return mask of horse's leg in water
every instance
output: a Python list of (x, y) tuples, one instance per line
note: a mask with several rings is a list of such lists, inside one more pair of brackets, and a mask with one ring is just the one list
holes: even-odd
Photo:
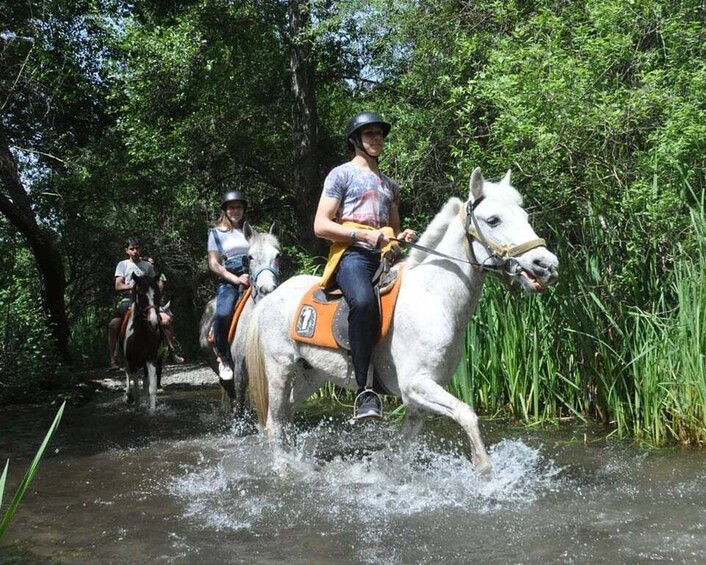
[(231, 408), (234, 417), (240, 417), (244, 414), (245, 408), (246, 391), (248, 382), (247, 370), (243, 356), (241, 355), (234, 358), (234, 376), (232, 384)]
[(410, 441), (416, 438), (423, 428), (425, 412), (410, 405), (406, 405), (405, 414), (401, 428), (400, 434), (406, 441)]
[(266, 429), (267, 437), (276, 444), (283, 447), (285, 442), (283, 435), (283, 429), (292, 419), (292, 408), (289, 400), (291, 395), (292, 383), (288, 375), (280, 367), (276, 370), (271, 370), (272, 362), (266, 361), (268, 380), (268, 387), (269, 405), (266, 424)]
[[(156, 374), (157, 390), (162, 390), (162, 386), (161, 384), (163, 365), (164, 358), (164, 354), (160, 353), (157, 358), (156, 365)], [(148, 367), (146, 362), (143, 368), (145, 377), (147, 380), (148, 372)]]
[(155, 366), (156, 372), (156, 386), (158, 391), (163, 390), (162, 384), (161, 383), (164, 363), (165, 357), (167, 353), (165, 350), (160, 349), (160, 353), (157, 357)]
[(132, 370), (128, 363), (126, 361), (125, 367), (126, 383), (125, 402), (128, 404), (139, 403), (140, 394), (139, 379), (139, 370)]
[(305, 378), (304, 369), (297, 364), (292, 365), (268, 356), (265, 360), (265, 367), (268, 383), (269, 406), (266, 427), (268, 437), (281, 447), (286, 447), (287, 440), (286, 436), (287, 426), (291, 423), (294, 411), (299, 403), (308, 397), (319, 388), (320, 383), (314, 383), (311, 379)]
[(477, 472), (481, 475), (487, 475), (491, 469), (491, 464), (480, 434), (477, 415), (469, 405), (457, 399), (430, 378), (422, 376), (418, 374), (402, 387), (402, 396), (406, 404), (414, 410), (419, 409), (450, 417), (459, 423), (469, 437), (472, 454), (472, 460)]
[(219, 376), (219, 383), (227, 395), (227, 396), (232, 408), (232, 406), (236, 399), (236, 393), (235, 380), (234, 378), (226, 379), (221, 379)]
[(153, 412), (156, 410), (157, 379), (157, 364), (149, 361), (146, 365), (147, 371), (147, 385), (149, 396), (150, 407), (150, 411)]
[(163, 366), (164, 356), (162, 355), (158, 355), (156, 363), (156, 386), (157, 390), (162, 390), (162, 386), (161, 383)]

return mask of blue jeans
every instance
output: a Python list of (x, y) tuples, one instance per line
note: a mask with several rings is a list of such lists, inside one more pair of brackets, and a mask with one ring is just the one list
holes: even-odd
[(230, 358), (228, 335), (236, 303), (240, 295), (239, 289), (230, 283), (220, 283), (217, 289), (216, 302), (216, 308), (213, 327), (214, 334), (215, 346), (218, 356), (224, 361)]
[(355, 373), (356, 382), (359, 390), (365, 388), (372, 351), (379, 337), (380, 323), (380, 316), (378, 300), (372, 284), (372, 279), (380, 264), (380, 252), (376, 250), (368, 250), (355, 247), (351, 247), (345, 252), (340, 261), (336, 276), (336, 281), (349, 305), (349, 312), (348, 319), (351, 356)]

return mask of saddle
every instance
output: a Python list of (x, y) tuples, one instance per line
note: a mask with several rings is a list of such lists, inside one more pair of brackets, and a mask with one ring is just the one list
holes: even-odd
[(119, 333), (119, 339), (122, 340), (125, 338), (127, 327), (132, 314), (132, 308), (128, 308), (123, 315)]
[(245, 305), (250, 298), (251, 294), (251, 287), (248, 286), (241, 296), (237, 303), (235, 307), (233, 316), (229, 330), (228, 337), (228, 342), (229, 344), (233, 342), (238, 322), (243, 310)]
[[(350, 350), (348, 334), (348, 318), (349, 306), (339, 289), (324, 289), (317, 282), (302, 297), (290, 330), (290, 337), (296, 341), (330, 348)], [(384, 273), (376, 287), (381, 315), (381, 325), (378, 343), (385, 337), (390, 327), (399, 291), (402, 283), (404, 263)]]
[[(251, 287), (247, 287), (235, 306), (228, 334), (228, 342), (229, 344), (233, 342), (239, 319), (245, 306), (251, 295)], [(209, 344), (215, 345), (215, 339), (212, 327), (207, 338)]]

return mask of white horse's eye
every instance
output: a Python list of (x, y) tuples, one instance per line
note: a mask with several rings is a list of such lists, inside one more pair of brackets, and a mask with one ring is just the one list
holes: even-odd
[(500, 218), (497, 216), (490, 216), (486, 221), (486, 222), (490, 227), (494, 227), (498, 226), (501, 222)]

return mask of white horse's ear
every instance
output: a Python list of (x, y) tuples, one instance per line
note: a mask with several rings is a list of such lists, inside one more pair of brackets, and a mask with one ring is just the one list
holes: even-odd
[(508, 169), (508, 170), (500, 183), (510, 185), (511, 169)]
[(168, 310), (170, 307), (171, 300), (166, 303), (162, 305), (162, 307), (164, 310)]
[(273, 234), (275, 226), (275, 222), (273, 222), (270, 227), (268, 232), (271, 236)]
[(480, 168), (478, 167), (473, 170), (470, 180), (469, 185), (469, 200), (475, 201), (483, 195), (484, 179)]
[(243, 233), (246, 239), (247, 240), (248, 240), (254, 235), (254, 231), (251, 225), (247, 222), (245, 222), (243, 226)]

